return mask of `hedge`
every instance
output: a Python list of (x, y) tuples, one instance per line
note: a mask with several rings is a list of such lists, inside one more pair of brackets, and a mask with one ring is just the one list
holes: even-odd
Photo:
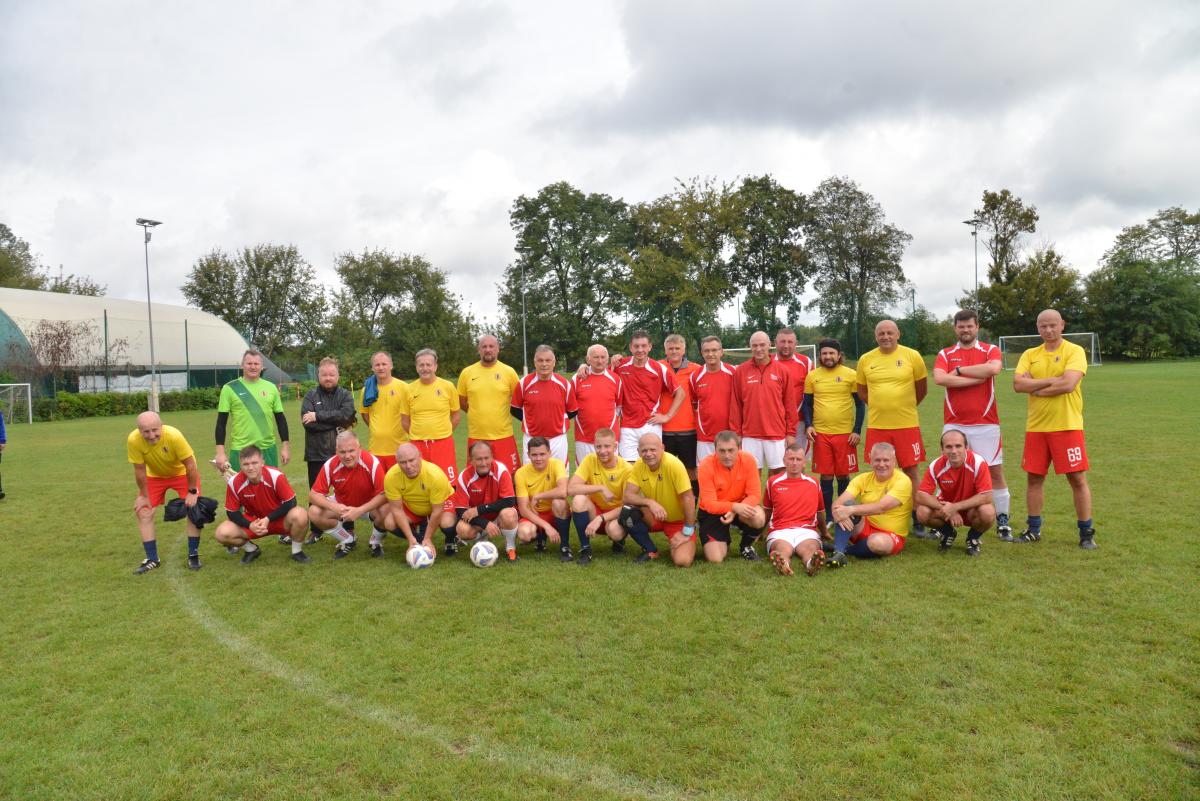
[[(146, 410), (148, 406), (147, 392), (119, 393), (114, 392), (92, 393), (72, 393), (61, 391), (53, 398), (35, 398), (34, 403), (34, 420), (43, 421), (136, 414)], [(164, 412), (204, 409), (216, 409), (221, 388), (198, 388), (184, 391), (163, 392), (159, 397), (160, 410)]]

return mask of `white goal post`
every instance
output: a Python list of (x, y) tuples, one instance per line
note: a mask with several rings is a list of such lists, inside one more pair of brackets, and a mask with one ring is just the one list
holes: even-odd
[(0, 384), (0, 410), (4, 413), (5, 423), (22, 422), (31, 424), (33, 420), (31, 396), (31, 385), (27, 383), (18, 383), (16, 384)]
[[(1041, 335), (1023, 335), (1001, 336), (998, 340), (998, 345), (1002, 353), (1004, 369), (1010, 370), (1015, 368), (1023, 352), (1028, 349), (1036, 347), (1043, 342)], [(1088, 357), (1088, 366), (1098, 366), (1102, 364), (1100, 352), (1098, 335), (1093, 332), (1081, 332), (1079, 333), (1064, 333), (1062, 338), (1083, 348)]]
[[(751, 350), (748, 348), (724, 348), (723, 351), (725, 360), (729, 361), (729, 357), (736, 357), (736, 363), (747, 361), (751, 358)], [(819, 366), (817, 359), (817, 348), (815, 344), (798, 344), (796, 347), (796, 352), (806, 355), (810, 358), (814, 366)], [(770, 353), (775, 354), (775, 348), (771, 346)], [(729, 363), (735, 363), (734, 360)]]

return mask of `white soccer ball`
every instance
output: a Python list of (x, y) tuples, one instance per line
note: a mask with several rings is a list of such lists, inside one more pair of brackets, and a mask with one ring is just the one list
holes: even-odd
[(470, 558), (473, 564), (477, 567), (483, 568), (492, 566), (498, 561), (498, 549), (492, 542), (485, 540), (481, 540), (473, 545), (470, 551)]
[(434, 555), (422, 545), (418, 545), (409, 547), (406, 554), (406, 560), (410, 567), (417, 569), (426, 568), (434, 564)]

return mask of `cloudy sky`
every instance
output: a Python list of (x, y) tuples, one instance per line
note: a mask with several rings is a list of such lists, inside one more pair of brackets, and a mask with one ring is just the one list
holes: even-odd
[(155, 300), (182, 301), (178, 288), (195, 259), (216, 247), (230, 250), (260, 242), (295, 243), (326, 281), (336, 254), (369, 246), (422, 254), (447, 271), (478, 317), (491, 318), (494, 287), (514, 251), (507, 213), (513, 199), (557, 180), (638, 202), (670, 192), (676, 179), (708, 175), (724, 181), (765, 173), (805, 193), (831, 174), (850, 176), (881, 203), (890, 221), (914, 235), (903, 264), (924, 306), (944, 314), (973, 279), (972, 242), (966, 220), (985, 189), (1009, 188), (1039, 209), (1042, 221), (1030, 244), (1052, 241), (1075, 267), (1088, 273), (1119, 230), (1171, 205), (1200, 206), (1200, 5), (1195, 0), (869, 3), (850, 0), (809, 2), (382, 2), (44, 2), (0, 0), (0, 217), (50, 265), (94, 277), (116, 297), (145, 297), (139, 215), (162, 220), (151, 247)]

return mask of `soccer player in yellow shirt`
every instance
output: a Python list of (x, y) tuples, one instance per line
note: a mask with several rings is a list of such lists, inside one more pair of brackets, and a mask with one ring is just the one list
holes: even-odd
[(500, 346), (497, 338), (491, 335), (482, 335), (478, 341), (479, 361), (463, 369), (458, 380), (457, 390), (461, 409), (467, 413), (468, 431), (468, 453), (476, 441), (485, 441), (491, 446), (494, 459), (514, 473), (520, 466), (510, 407), (513, 391), (519, 382), (519, 377), (514, 369), (498, 360)]
[[(163, 424), (158, 414), (148, 411), (137, 416), (137, 428), (127, 436), (127, 458), (132, 465), (138, 492), (134, 508), (146, 557), (134, 572), (141, 575), (159, 567), (154, 516), (154, 509), (164, 502), (166, 491), (170, 489), (183, 499), (188, 510), (195, 506), (199, 497), (200, 477), (193, 450), (178, 428)], [(198, 554), (200, 530), (188, 516), (186, 524), (188, 547), (187, 566), (198, 571), (202, 566)]]
[(1022, 467), (1027, 474), (1027, 527), (1018, 538), (1017, 542), (1034, 542), (1040, 540), (1044, 502), (1044, 482), (1051, 462), (1058, 474), (1066, 474), (1073, 496), (1079, 534), (1079, 547), (1090, 550), (1097, 547), (1092, 516), (1090, 488), (1087, 481), (1088, 462), (1083, 427), (1082, 380), (1087, 370), (1087, 358), (1083, 348), (1062, 338), (1065, 324), (1059, 311), (1048, 309), (1039, 314), (1036, 325), (1044, 344), (1025, 351), (1019, 360), (1013, 382), (1014, 390), (1029, 395), (1026, 430)]
[[(545, 437), (535, 436), (528, 439), (526, 451), (529, 461), (515, 472), (514, 483), (520, 520), (515, 536), (524, 544), (536, 540), (536, 551), (544, 551), (547, 540), (560, 545), (560, 561), (569, 562), (574, 558), (569, 545), (569, 533), (570, 521), (567, 502), (567, 472), (563, 462), (551, 456), (550, 443)], [(506, 533), (506, 553), (510, 561), (516, 561), (516, 543), (510, 539), (512, 535)]]
[(805, 380), (802, 413), (807, 438), (811, 443), (813, 469), (820, 477), (819, 485), (824, 503), (826, 520), (832, 522), (832, 504), (836, 477), (838, 495), (845, 492), (850, 480), (849, 476), (858, 471), (857, 447), (859, 443), (865, 408), (856, 388), (856, 373), (844, 364), (844, 355), (839, 340), (823, 339), (818, 344), (818, 366), (808, 373)]
[(690, 566), (695, 559), (697, 518), (695, 497), (686, 468), (678, 458), (666, 452), (662, 440), (655, 433), (641, 435), (638, 441), (638, 458), (625, 485), (622, 509), (618, 517), (619, 525), (645, 550), (635, 561), (645, 562), (658, 557), (657, 547), (650, 536), (651, 531), (663, 531), (668, 538), (674, 565), (681, 567)]
[(605, 533), (612, 540), (614, 553), (623, 552), (625, 532), (616, 521), (621, 509), (625, 485), (632, 469), (631, 465), (618, 455), (616, 433), (611, 428), (599, 428), (594, 433), (591, 453), (587, 454), (568, 483), (567, 490), (570, 500), (573, 520), (581, 542), (579, 565), (591, 563), (590, 537)]
[(363, 421), (367, 423), (369, 432), (368, 449), (381, 463), (385, 471), (396, 464), (395, 452), (399, 445), (408, 441), (409, 437), (401, 422), (401, 416), (407, 404), (407, 385), (393, 376), (393, 361), (388, 353), (381, 351), (372, 355), (372, 370), (375, 381), (373, 389), (365, 387), (359, 399), (358, 412)]
[[(419, 449), (412, 443), (406, 443), (398, 447), (396, 454), (397, 463), (385, 474), (384, 485), (388, 514), (386, 524), (388, 528), (406, 538), (410, 547), (424, 547), (432, 557), (436, 554), (431, 526), (438, 525), (449, 543), (454, 537), (455, 517), (453, 507), (446, 509), (446, 501), (452, 499), (453, 492), (450, 482), (439, 466), (423, 460)], [(372, 545), (378, 544), (372, 533)]]
[(910, 529), (913, 506), (913, 487), (905, 472), (896, 470), (896, 449), (888, 442), (875, 443), (869, 453), (872, 470), (860, 474), (852, 479), (846, 491), (839, 496), (833, 506), (835, 552), (828, 563), (831, 568), (846, 565), (846, 554), (861, 558), (876, 558), (900, 554)]
[(450, 382), (437, 376), (438, 361), (436, 351), (427, 348), (418, 351), (415, 357), (418, 379), (409, 383), (407, 405), (401, 416), (402, 425), (424, 459), (438, 465), (444, 470), (451, 484), (457, 479), (456, 452), (453, 433), (461, 418), (460, 403), (457, 388)]

